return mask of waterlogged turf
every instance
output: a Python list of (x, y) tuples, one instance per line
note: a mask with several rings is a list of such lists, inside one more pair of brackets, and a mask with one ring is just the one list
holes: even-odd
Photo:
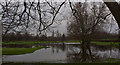
[[(54, 43), (61, 43), (61, 41), (17, 41), (13, 42), (2, 42), (2, 44), (30, 44), (28, 45), (33, 44), (41, 44)], [(91, 44), (101, 45), (108, 46), (106, 45), (116, 46), (120, 46), (120, 42), (103, 42), (95, 41), (91, 41)], [(68, 41), (64, 41), (64, 43), (81, 43), (81, 41), (79, 40), (72, 40)]]
[(2, 48), (2, 55), (17, 55), (21, 54), (32, 53), (37, 50), (39, 49), (46, 48), (50, 48), (48, 47), (36, 47), (34, 48)]

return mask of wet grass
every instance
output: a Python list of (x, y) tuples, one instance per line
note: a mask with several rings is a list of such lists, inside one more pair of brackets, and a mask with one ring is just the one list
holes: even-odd
[(107, 45), (112, 46), (120, 46), (120, 42), (101, 42), (93, 41), (90, 43), (98, 45), (109, 46)]
[[(28, 45), (37, 44), (41, 44), (54, 43), (62, 43), (62, 41), (17, 41), (13, 42), (2, 42), (2, 44), (30, 44)], [(116, 46), (120, 46), (120, 42), (103, 42), (95, 41), (91, 41), (91, 44), (102, 45), (106, 46), (109, 45)], [(68, 41), (63, 41), (66, 43), (81, 43), (81, 41), (79, 40), (72, 40)]]
[(113, 58), (106, 58), (105, 61), (109, 61), (107, 62), (112, 61), (119, 61), (119, 59)]
[[(101, 45), (106, 46), (118, 46), (116, 47), (120, 46), (120, 42), (103, 42), (95, 41), (91, 41), (91, 44)], [(70, 42), (74, 42), (76, 43), (80, 42), (80, 43), (82, 42), (78, 40), (75, 40), (71, 41), (64, 41), (68, 43)]]
[[(41, 44), (54, 43), (62, 43), (62, 41), (20, 41), (8, 42), (4, 42), (6, 41), (2, 42), (2, 44)], [(69, 41), (64, 41), (67, 43), (73, 42), (77, 43), (78, 42), (82, 42), (78, 40), (71, 40)]]
[(105, 62), (103, 63), (4, 63), (1, 65), (120, 65), (120, 62), (106, 62), (108, 63)]
[(34, 48), (2, 48), (2, 55), (17, 55), (21, 54), (32, 53), (37, 50), (40, 49), (45, 48), (49, 48), (47, 47), (36, 47)]
[(54, 41), (20, 41), (8, 42), (4, 42), (6, 41), (2, 42), (2, 44), (34, 44), (38, 43), (43, 44), (48, 43), (52, 43)]

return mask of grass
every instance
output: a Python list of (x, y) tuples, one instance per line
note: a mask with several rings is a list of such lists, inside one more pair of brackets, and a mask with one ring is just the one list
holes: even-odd
[(82, 41), (80, 40), (70, 40), (68, 41), (64, 41), (67, 43), (73, 42), (78, 43)]
[[(103, 42), (95, 41), (91, 41), (91, 44), (101, 45), (106, 46), (120, 46), (120, 42)], [(73, 40), (71, 41), (64, 41), (67, 42), (76, 42), (74, 43), (82, 42), (78, 40)], [(107, 40), (109, 40), (108, 38)]]
[[(20, 41), (8, 42), (4, 42), (6, 41), (2, 42), (2, 44), (34, 44), (38, 43), (40, 44), (53, 43), (61, 43), (63, 41)], [(69, 41), (64, 41), (67, 43), (72, 42), (76, 42), (76, 43), (81, 41), (77, 40), (71, 40)]]
[[(16, 41), (14, 42), (2, 42), (2, 44), (30, 44), (28, 45), (33, 44), (37, 44), (35, 43), (40, 44), (54, 43), (61, 43), (63, 41)], [(107, 46), (108, 45), (116, 46), (120, 46), (120, 42), (103, 42), (95, 41), (91, 41), (92, 44), (101, 45)], [(82, 42), (79, 40), (72, 40), (68, 41), (65, 41), (65, 43), (73, 43), (74, 42), (75, 43)]]
[[(101, 45), (106, 46), (120, 46), (120, 42), (103, 42), (95, 41), (91, 41), (91, 44)], [(82, 42), (78, 40), (74, 40), (72, 41), (64, 41), (67, 42), (76, 42), (74, 43)]]
[(16, 41), (14, 42), (2, 42), (2, 44), (31, 44), (42, 43), (40, 44), (45, 43), (52, 43), (49, 41)]
[(106, 58), (105, 61), (118, 61), (120, 59), (112, 58)]
[(49, 48), (47, 47), (37, 47), (33, 48), (2, 48), (2, 55), (17, 55), (21, 54), (32, 53), (36, 50), (44, 48)]
[(100, 40), (119, 40), (117, 38), (115, 39), (97, 39)]
[(98, 62), (99, 63), (22, 63), (16, 62), (18, 63), (4, 63), (1, 65), (120, 65), (120, 62), (109, 62), (105, 63), (107, 62), (102, 63)]
[(91, 43), (93, 44), (106, 46), (110, 45), (111, 46), (119, 46), (120, 44), (120, 42), (102, 42), (92, 41)]

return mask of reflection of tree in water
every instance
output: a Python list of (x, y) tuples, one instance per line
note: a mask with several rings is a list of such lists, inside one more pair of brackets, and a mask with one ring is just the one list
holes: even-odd
[(79, 46), (70, 47), (67, 53), (67, 61), (70, 62), (90, 62), (103, 61), (107, 58), (113, 58), (120, 59), (119, 55), (120, 51), (118, 48), (106, 46), (96, 46), (92, 45), (90, 46), (86, 45), (88, 46), (81, 46), (83, 45)]
[(86, 46), (87, 47), (81, 47), (83, 46), (80, 47), (79, 45), (78, 47), (74, 47), (70, 48), (67, 54), (67, 61), (70, 62), (93, 62), (97, 60), (98, 58), (99, 60), (99, 56), (96, 55), (96, 53), (91, 53), (91, 51), (90, 47)]
[(66, 46), (63, 44), (59, 44), (61, 45), (55, 44), (57, 45), (52, 45), (52, 52), (54, 53), (55, 52), (59, 53), (60, 49), (62, 51), (64, 51), (66, 50)]
[(120, 51), (118, 47), (108, 46), (104, 46), (92, 45), (92, 47), (91, 51), (95, 53), (100, 54), (98, 55), (102, 58), (113, 58), (120, 59), (119, 52), (120, 54)]
[(70, 44), (66, 45), (65, 43), (65, 45), (61, 44), (55, 44), (57, 45), (53, 44), (55, 45), (51, 45), (52, 49), (52, 52), (55, 53), (60, 53), (65, 52), (66, 54), (66, 58), (67, 62), (90, 62), (103, 61), (107, 58), (113, 58), (120, 59), (119, 54), (120, 54), (120, 50), (119, 49), (115, 47), (105, 46), (92, 45), (88, 46), (90, 45), (83, 46), (79, 44), (78, 45), (76, 44)]

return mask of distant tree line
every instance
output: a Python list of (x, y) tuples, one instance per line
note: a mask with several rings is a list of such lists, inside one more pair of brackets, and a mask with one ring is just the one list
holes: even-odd
[(14, 34), (16, 33), (8, 33), (5, 37), (4, 35), (2, 39), (4, 40), (2, 41), (35, 41), (42, 40), (44, 41), (48, 38), (44, 35), (38, 36), (39, 35), (34, 36), (30, 34), (26, 33), (23, 34), (19, 33)]
[[(63, 35), (58, 32), (57, 34), (59, 34), (59, 36), (55, 36), (55, 32), (53, 35), (53, 31), (51, 36), (47, 36), (46, 34), (39, 36), (37, 35), (35, 36), (28, 33), (20, 34), (22, 33), (10, 33), (5, 36), (2, 37), (2, 40), (5, 41), (9, 42), (10, 41), (63, 41), (76, 40), (81, 40), (82, 38), (82, 34), (76, 35), (78, 34), (73, 35), (75, 34), (64, 35), (63, 33)], [(105, 32), (97, 31), (93, 34), (92, 40), (99, 39), (117, 39), (118, 38), (118, 34), (113, 34)]]
[[(42, 34), (42, 35), (33, 35), (28, 33), (9, 33), (4, 36), (2, 36), (3, 38), (2, 39), (3, 41), (7, 41), (8, 43), (9, 41), (63, 41), (65, 39), (65, 35), (64, 34), (63, 35), (59, 33), (59, 31), (57, 31), (56, 33), (52, 32), (52, 35), (51, 36), (47, 36), (47, 34)], [(63, 39), (64, 36), (64, 39)], [(57, 34), (55, 35), (55, 34)]]
[[(102, 31), (95, 31), (93, 35), (92, 36), (92, 40), (101, 39), (118, 39), (118, 34), (114, 34)], [(75, 35), (73, 34), (69, 34), (66, 39), (69, 40), (81, 40), (82, 38), (82, 34), (77, 35), (79, 34)]]

